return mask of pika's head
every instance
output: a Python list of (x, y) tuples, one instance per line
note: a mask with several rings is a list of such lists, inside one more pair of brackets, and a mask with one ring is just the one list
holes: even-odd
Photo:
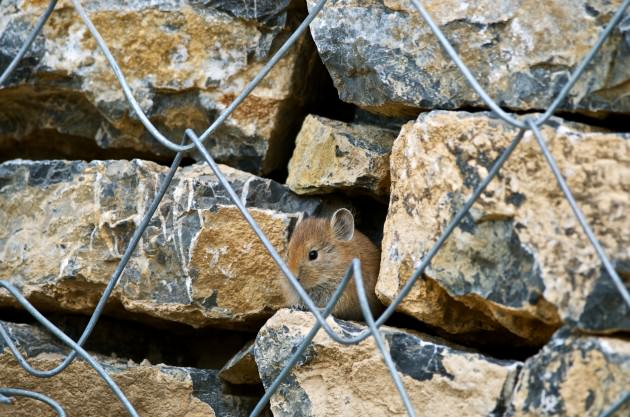
[(336, 210), (330, 219), (316, 218), (307, 218), (298, 223), (294, 231), (288, 246), (288, 266), (304, 288), (308, 289), (321, 285), (332, 284), (340, 281), (351, 260), (351, 256), (347, 255), (349, 246), (352, 242), (354, 234), (354, 219), (352, 213), (348, 210), (344, 208)]

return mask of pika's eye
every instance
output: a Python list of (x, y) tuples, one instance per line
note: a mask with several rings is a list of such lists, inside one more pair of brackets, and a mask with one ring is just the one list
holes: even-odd
[(317, 259), (318, 255), (318, 252), (315, 250), (311, 250), (308, 255), (309, 256), (309, 260), (313, 260)]

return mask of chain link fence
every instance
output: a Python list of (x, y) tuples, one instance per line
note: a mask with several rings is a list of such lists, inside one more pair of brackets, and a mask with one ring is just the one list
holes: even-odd
[[(168, 172), (148, 210), (135, 231), (127, 247), (79, 340), (75, 342), (43, 315), (8, 281), (0, 279), (0, 288), (6, 289), (29, 314), (72, 350), (56, 368), (48, 370), (34, 369), (14, 345), (6, 328), (0, 322), (0, 335), (22, 367), (31, 375), (42, 378), (50, 378), (62, 372), (79, 356), (100, 375), (131, 416), (138, 417), (137, 412), (121, 390), (97, 361), (82, 348), (101, 315), (108, 299), (120, 279), (131, 256), (170, 184), (185, 152), (195, 148), (207, 163), (280, 269), (317, 321), (252, 411), (250, 417), (258, 416), (321, 328), (336, 342), (347, 345), (359, 343), (369, 337), (373, 338), (390, 372), (408, 415), (415, 417), (415, 412), (379, 330), (430, 264), (433, 258), (516, 148), (527, 131), (531, 131), (573, 212), (625, 303), (630, 307), (630, 294), (585, 219), (545, 142), (540, 130), (563, 102), (570, 90), (593, 59), (614, 28), (622, 19), (630, 1), (624, 1), (550, 106), (541, 116), (518, 119), (501, 109), (479, 84), (419, 0), (410, 0), (430, 28), (441, 45), (471, 86), (495, 115), (506, 123), (520, 129), (511, 143), (494, 162), (486, 177), (480, 182), (404, 285), (399, 294), (378, 318), (372, 316), (364, 290), (359, 259), (353, 259), (340, 284), (324, 309), (319, 309), (301, 286), (284, 261), (260, 228), (231, 186), (203, 144), (252, 91), (300, 37), (324, 6), (327, 0), (319, 0), (296, 30), (236, 98), (202, 134), (198, 135), (188, 128), (179, 144), (166, 137), (154, 126), (138, 104), (119, 66), (79, 0), (71, 0), (72, 4), (109, 63), (131, 107), (144, 126), (159, 143), (177, 153)], [(336, 333), (326, 321), (350, 279), (354, 279), (361, 307), (368, 329), (353, 337), (347, 338)], [(54, 10), (58, 0), (52, 0), (12, 61), (0, 76), (0, 88), (24, 56)], [(30, 397), (47, 404), (61, 417), (66, 415), (62, 407), (54, 400), (40, 393), (20, 389), (0, 387), (0, 403), (11, 404), (14, 396)], [(606, 417), (613, 415), (630, 397), (630, 390), (625, 390), (623, 394), (599, 416)]]

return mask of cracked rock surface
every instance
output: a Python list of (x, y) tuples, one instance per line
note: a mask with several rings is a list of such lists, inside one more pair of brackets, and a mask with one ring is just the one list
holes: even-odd
[[(31, 302), (45, 309), (59, 311), (91, 312), (122, 255), (130, 238), (156, 193), (168, 169), (148, 161), (30, 161), (16, 160), (0, 164), (0, 275), (15, 284)], [(207, 165), (197, 164), (179, 169), (132, 257), (109, 303), (112, 308), (201, 327), (209, 325), (248, 328), (267, 317), (284, 304), (279, 282), (279, 270)], [(264, 232), (281, 255), (285, 252), (290, 231), (301, 211), (311, 214), (323, 206), (320, 198), (295, 196), (284, 185), (223, 166), (222, 170)], [(0, 291), (2, 303), (14, 303), (5, 291)]]
[[(540, 417), (555, 416), (566, 417), (572, 416), (598, 417), (623, 395), (630, 383), (630, 341), (626, 338), (598, 337), (574, 334), (567, 328), (562, 328), (539, 353), (526, 361), (520, 374), (516, 385), (512, 405), (507, 409), (506, 417)], [(613, 416), (624, 416), (630, 414), (630, 403), (626, 402)]]
[[(192, 128), (199, 136), (234, 99), (261, 68), (304, 16), (304, 7), (287, 0), (257, 0), (253, 6), (224, 1), (169, 0), (156, 2), (87, 0), (81, 2), (121, 68), (139, 105), (158, 129), (175, 143), (180, 143), (186, 128)], [(109, 65), (69, 1), (60, 1), (43, 30), (6, 86), (0, 90), (0, 150), (6, 158), (27, 156), (36, 160), (53, 151), (57, 157), (82, 158), (81, 152), (102, 159), (143, 157), (147, 159), (167, 159), (172, 153), (152, 138), (131, 110)], [(272, 171), (288, 160), (288, 146), (303, 116), (302, 110), (308, 98), (308, 84), (316, 55), (309, 36), (302, 38), (207, 142), (210, 153), (219, 161), (256, 174)], [(5, 68), (16, 53), (38, 17), (45, 9), (47, 2), (31, 0), (7, 0), (0, 3), (0, 68)]]
[[(333, 341), (321, 329), (298, 363), (271, 399), (271, 409), (275, 417), (292, 416), (407, 416), (401, 400), (372, 338), (357, 345), (344, 346)], [(505, 393), (510, 393), (521, 362), (501, 361), (461, 349), (429, 336), (384, 326), (380, 330), (414, 407), (425, 415), (438, 416), (486, 416), (505, 407)], [(264, 385), (268, 387), (316, 321), (310, 313), (282, 309), (275, 314), (258, 333), (254, 350), (257, 365)], [(365, 329), (366, 325), (330, 318), (329, 322), (334, 330), (345, 337), (354, 336)]]
[[(425, 272), (426, 279), (418, 281), (399, 307), (400, 311), (452, 333), (505, 330), (529, 343), (541, 345), (564, 322), (592, 332), (610, 333), (630, 330), (630, 312), (605, 271), (562, 194), (532, 135), (528, 132), (512, 155), (435, 257)], [(433, 111), (404, 126), (393, 148), (391, 160), (392, 192), (384, 233), (380, 275), (376, 290), (383, 303), (390, 302), (480, 181), (485, 177), (493, 162), (515, 137), (517, 131), (483, 113)], [(561, 119), (552, 119), (551, 125), (541, 129), (546, 141), (588, 222), (619, 273), (625, 277), (630, 259), (628, 231), (630, 207), (630, 138), (627, 134), (606, 133), (575, 124), (560, 124)]]
[(341, 191), (357, 194), (364, 193), (380, 199), (388, 198), (390, 185), (389, 160), (392, 145), (397, 132), (393, 130), (360, 123), (346, 123), (309, 114), (305, 120), (296, 139), (296, 146), (288, 167), (287, 185), (297, 194), (320, 194)]
[[(481, 85), (500, 106), (518, 110), (544, 109), (548, 107), (576, 67), (589, 50), (622, 1), (556, 0), (542, 3), (535, 0), (511, 0), (466, 2), (457, 0), (430, 0), (421, 2)], [(411, 2), (404, 0), (330, 0), (310, 27), (320, 55), (334, 82), (341, 99), (378, 113), (393, 115), (416, 114), (421, 109), (453, 109), (485, 106), (450, 59)], [(605, 44), (589, 68), (576, 83), (561, 108), (570, 111), (599, 111), (628, 113), (630, 108), (630, 27), (627, 23), (619, 26)], [(309, 7), (313, 7), (315, 0), (308, 0)], [(626, 9), (626, 23), (630, 15)]]
[[(246, 417), (258, 398), (233, 394), (217, 375), (218, 370), (170, 366), (162, 364), (152, 364), (147, 361), (139, 363), (98, 355), (96, 359), (119, 386), (139, 414), (154, 417)], [(95, 416), (124, 417), (129, 415), (112, 391), (91, 367), (81, 359), (76, 360), (57, 376), (43, 379), (31, 376), (19, 366), (6, 345), (0, 339), (0, 383), (4, 387), (18, 387), (47, 395), (59, 403), (65, 410), (68, 416)], [(68, 349), (43, 329), (31, 325), (3, 322), (13, 340), (32, 366), (38, 369), (52, 369), (62, 361)], [(48, 407), (37, 401), (16, 397), (16, 404), (9, 406), (0, 404), (0, 415), (17, 417), (56, 416)]]

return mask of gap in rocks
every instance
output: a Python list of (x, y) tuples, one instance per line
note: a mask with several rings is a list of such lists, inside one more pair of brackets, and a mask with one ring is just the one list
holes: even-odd
[(355, 209), (355, 221), (357, 229), (364, 233), (368, 237), (379, 247), (383, 238), (383, 228), (387, 214), (388, 206), (388, 202), (380, 202), (368, 196), (357, 195), (359, 196), (351, 196), (347, 197)]
[[(192, 368), (202, 370), (212, 370), (215, 374), (196, 373), (190, 375), (214, 375), (250, 340), (255, 337), (255, 333), (226, 330), (212, 328), (196, 329), (183, 325), (167, 322), (160, 322), (164, 327), (151, 325), (102, 315), (84, 346), (87, 351), (123, 363), (131, 360), (138, 364), (147, 361), (154, 365), (163, 365), (181, 368)], [(200, 398), (213, 406), (223, 404), (220, 398), (224, 398), (228, 406), (233, 396), (237, 402), (248, 401), (253, 405), (264, 395), (264, 387), (260, 384), (232, 384), (217, 376), (215, 384), (219, 398)], [(89, 319), (87, 315), (51, 313), (45, 316), (74, 340), (78, 340)], [(23, 311), (2, 309), (0, 313), (0, 320), (7, 322), (26, 324), (46, 330), (27, 313)], [(262, 416), (271, 416), (267, 406)], [(193, 391), (195, 382), (193, 378)]]
[[(115, 318), (108, 316), (102, 316), (84, 346), (88, 351), (107, 356), (128, 359), (138, 363), (147, 360), (153, 364), (161, 363), (172, 366), (208, 369), (219, 369), (250, 340), (255, 337), (255, 333), (211, 328), (194, 329), (186, 325), (169, 322), (165, 322), (163, 326)], [(88, 316), (76, 314), (47, 313), (45, 316), (74, 340), (78, 339), (89, 320)], [(0, 313), (0, 320), (33, 325), (38, 325), (32, 317), (24, 311), (2, 309)]]
[[(20, 140), (7, 138), (1, 141), (0, 152), (0, 162), (15, 159), (44, 160), (83, 160), (87, 161), (98, 160), (113, 160), (120, 159), (124, 160), (139, 159), (151, 161), (162, 165), (169, 166), (174, 157), (166, 155), (162, 157), (151, 153), (128, 149), (104, 149), (99, 147), (93, 139), (60, 133), (53, 129), (43, 129), (31, 132)], [(196, 162), (191, 158), (185, 157), (182, 161), (181, 166), (189, 165)], [(80, 156), (75, 152), (80, 149)]]
[(630, 125), (628, 122), (630, 115), (626, 114), (612, 113), (598, 115), (597, 113), (589, 114), (564, 112), (560, 111), (555, 114), (557, 116), (567, 121), (598, 127), (608, 130), (613, 133), (630, 133)]
[[(616, 113), (599, 113), (571, 112), (560, 110), (554, 113), (552, 117), (557, 117), (569, 122), (577, 123), (608, 130), (612, 133), (630, 133), (630, 124), (628, 124), (628, 114)], [(417, 113), (413, 116), (389, 117), (358, 108), (356, 109), (355, 114), (354, 121), (360, 121), (385, 127), (394, 127), (416, 119), (420, 114), (435, 111), (445, 111), (475, 113), (488, 113), (492, 111), (489, 108), (480, 106), (464, 106), (456, 109), (446, 108), (416, 109)], [(543, 114), (547, 109), (518, 110), (501, 107), (506, 113), (521, 116), (525, 116), (531, 114)], [(497, 115), (497, 120), (501, 120)]]
[(429, 325), (402, 313), (394, 313), (385, 323), (387, 326), (419, 332), (431, 336), (440, 338), (462, 349), (474, 351), (495, 359), (524, 361), (538, 353), (542, 346), (516, 346), (512, 344), (514, 338), (506, 332), (504, 334), (496, 332), (479, 332), (472, 334), (464, 334), (458, 335), (448, 333), (436, 327)]

